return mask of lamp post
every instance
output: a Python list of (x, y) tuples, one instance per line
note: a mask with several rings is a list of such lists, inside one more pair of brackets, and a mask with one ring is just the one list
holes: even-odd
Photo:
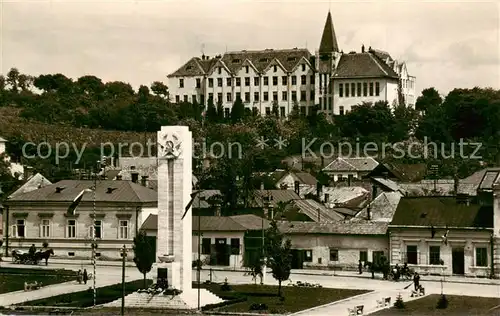
[(122, 316), (124, 315), (125, 305), (125, 269), (127, 253), (126, 245), (123, 245), (122, 252), (122, 291), (121, 310), (121, 314)]

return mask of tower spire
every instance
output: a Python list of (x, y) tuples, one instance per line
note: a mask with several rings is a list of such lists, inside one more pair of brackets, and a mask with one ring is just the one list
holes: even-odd
[(329, 10), (327, 17), (322, 36), (320, 45), (319, 50), (320, 53), (328, 53), (339, 52), (339, 50), (335, 32), (332, 19), (331, 13)]

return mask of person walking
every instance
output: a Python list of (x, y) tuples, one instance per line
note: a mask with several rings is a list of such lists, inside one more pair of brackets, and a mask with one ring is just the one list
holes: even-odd
[(82, 282), (82, 273), (81, 269), (80, 269), (77, 274), (77, 280), (80, 285)]
[(420, 288), (420, 277), (418, 273), (416, 272), (415, 272), (413, 280), (414, 281), (414, 285), (415, 291), (418, 291)]
[(88, 274), (86, 269), (84, 269), (83, 274), (83, 278), (84, 284), (87, 284), (88, 278)]
[(359, 260), (358, 269), (360, 275), (362, 274), (363, 264), (362, 266), (362, 262), (363, 261)]

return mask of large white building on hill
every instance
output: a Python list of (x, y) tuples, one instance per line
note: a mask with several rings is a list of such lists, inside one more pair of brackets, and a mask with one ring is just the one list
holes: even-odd
[(388, 53), (375, 49), (362, 47), (360, 52), (345, 53), (339, 49), (331, 16), (329, 11), (323, 32), (319, 49), (314, 55), (304, 48), (281, 49), (247, 50), (230, 52), (210, 58), (209, 56), (193, 57), (177, 70), (168, 76), (168, 84), (171, 101), (176, 103), (185, 102), (196, 102), (204, 104), (211, 98), (214, 104), (222, 103), (227, 117), (234, 102), (239, 96), (249, 110), (256, 108), (260, 113), (270, 115), (274, 103), (278, 105), (280, 116), (288, 116), (296, 102), (302, 114), (309, 114), (314, 105), (319, 105), (321, 111), (328, 115), (341, 115), (349, 111), (353, 106), (366, 102), (387, 101), (390, 106), (397, 105), (402, 97), (406, 105), (413, 106), (415, 102), (415, 77), (409, 75), (405, 63), (394, 60)]

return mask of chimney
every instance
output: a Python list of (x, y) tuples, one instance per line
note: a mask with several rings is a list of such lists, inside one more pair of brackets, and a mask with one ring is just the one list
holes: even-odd
[(376, 198), (377, 194), (377, 186), (372, 184), (372, 189), (371, 200), (374, 200)]
[(365, 48), (364, 43), (361, 48), (362, 53), (366, 52), (365, 51)]
[(321, 157), (321, 168), (324, 168), (324, 158), (322, 154)]
[(320, 214), (320, 209), (318, 207), (317, 211), (318, 221), (319, 223), (321, 219)]
[(116, 178), (116, 180), (122, 180), (122, 175), (117, 175)]
[(371, 204), (372, 203), (368, 204), (367, 211), (367, 220), (371, 220)]
[(325, 200), (324, 201), (325, 205), (327, 203), (329, 203), (329, 194), (325, 194), (324, 197)]
[(348, 187), (352, 186), (351, 185), (351, 183), (353, 176), (352, 175), (348, 175)]
[(141, 185), (146, 187), (147, 186), (147, 182), (148, 176), (142, 176), (141, 179)]
[(320, 199), (320, 198), (322, 191), (322, 184), (319, 182), (317, 182), (316, 191), (317, 198)]
[(300, 196), (300, 185), (299, 181), (295, 181), (294, 184), (294, 188), (296, 194)]

